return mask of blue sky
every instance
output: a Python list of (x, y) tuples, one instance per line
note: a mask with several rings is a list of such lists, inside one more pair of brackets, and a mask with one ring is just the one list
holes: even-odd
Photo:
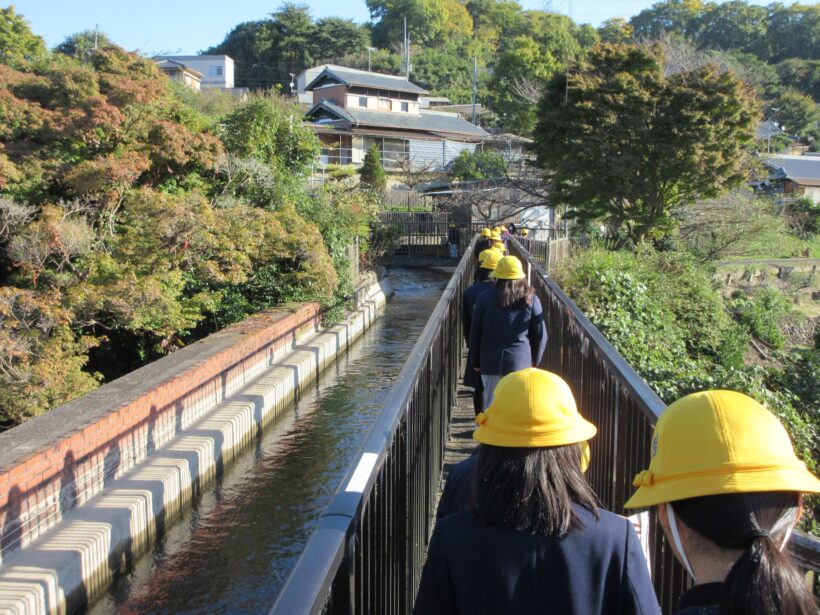
[[(29, 20), (34, 32), (44, 38), (50, 47), (56, 45), (69, 35), (98, 25), (113, 41), (129, 50), (138, 50), (146, 54), (165, 53), (195, 53), (220, 42), (232, 27), (243, 21), (262, 19), (282, 3), (277, 0), (86, 0), (14, 0), (15, 9)], [(609, 17), (628, 17), (653, 4), (652, 0), (552, 0), (552, 9), (566, 14), (570, 10), (575, 21), (596, 25)], [(370, 18), (364, 0), (308, 0), (302, 3), (309, 5), (315, 17), (340, 16), (362, 22)], [(538, 9), (550, 4), (547, 0), (521, 0), (522, 7), (529, 9)], [(0, 7), (10, 4), (0, 0)], [(769, 4), (755, 0), (754, 4)]]

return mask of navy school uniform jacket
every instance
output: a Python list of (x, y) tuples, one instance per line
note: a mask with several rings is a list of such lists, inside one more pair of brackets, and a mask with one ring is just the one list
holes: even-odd
[(474, 282), (464, 290), (462, 302), (462, 321), (464, 336), (469, 347), (470, 330), (475, 302), (479, 295), (494, 288), (493, 280), (491, 279), (485, 282), (477, 281)]
[(501, 309), (496, 306), (498, 290), (494, 287), (490, 291), (480, 294), (476, 301), (473, 313), (469, 345), (474, 367), (480, 368), (482, 375), (504, 375), (540, 364), (546, 347), (547, 339), (543, 310), (540, 301), (536, 295), (532, 294), (532, 304), (526, 309)]
[(472, 511), (460, 512), (438, 521), (431, 540), (413, 615), (536, 615), (661, 614), (634, 528), (626, 519), (600, 509), (598, 520), (586, 509), (577, 504), (575, 509), (585, 527), (572, 532), (562, 538), (541, 536), (493, 526), (482, 526)]
[[(479, 295), (494, 288), (492, 280), (485, 282), (481, 282), (477, 281), (472, 284), (464, 291), (462, 303), (462, 321), (464, 337), (469, 349), (469, 341), (470, 331), (475, 302)], [(480, 380), (480, 374), (474, 371), (472, 353), (468, 351), (468, 356), (465, 365), (463, 384), (470, 387), (478, 387)]]

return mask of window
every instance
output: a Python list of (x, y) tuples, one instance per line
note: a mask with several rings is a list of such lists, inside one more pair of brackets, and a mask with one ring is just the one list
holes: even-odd
[(409, 112), (409, 103), (407, 102), (401, 102), (401, 111), (404, 112)]
[(210, 66), (209, 69), (209, 75), (212, 76), (223, 76), (223, 67), (221, 66)]
[(368, 106), (367, 103), (367, 97), (365, 96), (360, 96), (359, 99), (359, 106), (362, 107), (366, 108)]
[(390, 99), (388, 98), (379, 98), (379, 109), (386, 110), (390, 110)]

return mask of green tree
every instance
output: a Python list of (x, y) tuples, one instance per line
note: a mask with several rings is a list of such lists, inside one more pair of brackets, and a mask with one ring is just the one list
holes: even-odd
[(793, 90), (788, 90), (781, 94), (777, 101), (777, 119), (787, 133), (799, 136), (804, 136), (813, 129), (820, 118), (818, 106), (811, 97)]
[(403, 25), (406, 17), (408, 32), (414, 44), (424, 44), (439, 40), (445, 26), (446, 14), (443, 0), (365, 0), (371, 17), (374, 22), (372, 38), (375, 45), (385, 48), (389, 48), (401, 43), (403, 39)]
[(19, 68), (32, 61), (42, 58), (47, 55), (47, 50), (43, 39), (33, 34), (26, 20), (15, 12), (14, 5), (6, 8), (0, 8), (0, 63), (5, 64), (14, 68)]
[(765, 60), (769, 55), (767, 35), (769, 11), (764, 7), (751, 5), (743, 0), (733, 0), (718, 4), (710, 3), (706, 5), (697, 20), (696, 30), (698, 43), (704, 47), (737, 51), (754, 54)]
[(374, 144), (368, 151), (365, 156), (362, 166), (359, 171), (361, 184), (367, 189), (375, 191), (383, 191), (386, 187), (386, 175), (381, 162), (381, 153), (378, 147)]
[(487, 99), (491, 108), (501, 116), (501, 124), (508, 130), (517, 134), (529, 135), (535, 126), (536, 116), (536, 104), (544, 87), (560, 65), (554, 56), (531, 38), (526, 36), (518, 36), (507, 44), (507, 49), (498, 56), (488, 87)]
[(507, 169), (503, 158), (499, 153), (477, 150), (473, 152), (464, 150), (451, 162), (450, 173), (455, 179), (466, 181), (505, 177)]
[(255, 98), (237, 109), (223, 119), (223, 142), (230, 153), (246, 158), (254, 158), (274, 168), (276, 172), (289, 172), (304, 176), (311, 168), (319, 152), (319, 144), (314, 132), (301, 124), (299, 107), (283, 99), (273, 96), (262, 98)]
[(32, 33), (26, 20), (15, 12), (14, 5), (4, 9), (0, 8), (0, 63), (16, 68), (20, 68), (30, 62), (45, 57), (48, 53), (45, 42), (38, 36)]
[(230, 31), (222, 42), (205, 51), (210, 54), (226, 54), (233, 58), (236, 64), (235, 82), (238, 87), (246, 87), (262, 89), (277, 86), (283, 86), (288, 75), (284, 75), (278, 64), (276, 35), (272, 20), (264, 19), (240, 23)]
[(598, 29), (598, 33), (602, 42), (614, 44), (628, 44), (631, 40), (633, 35), (634, 29), (624, 18), (612, 18), (604, 21)]
[(769, 61), (778, 62), (790, 58), (820, 59), (820, 4), (802, 4), (796, 3), (786, 6), (776, 3), (769, 7), (771, 11), (768, 22), (768, 47), (770, 51)]
[(67, 37), (58, 45), (53, 50), (80, 60), (87, 59), (95, 49), (104, 49), (115, 45), (105, 33), (90, 30), (86, 30)]
[(693, 37), (697, 31), (697, 18), (703, 6), (701, 0), (663, 0), (655, 3), (651, 8), (642, 11), (630, 19), (630, 23), (634, 30), (634, 35), (639, 38), (643, 37), (658, 38), (665, 33), (675, 33)]
[(820, 100), (820, 60), (808, 60), (800, 58), (791, 58), (778, 63), (775, 68), (782, 83), (787, 84), (802, 93), (812, 97), (816, 102)]
[[(453, 103), (466, 103), (471, 100), (473, 65), (473, 59), (463, 52), (459, 53), (459, 47), (455, 44), (450, 44), (443, 46), (425, 48), (413, 56), (413, 66), (412, 81), (437, 95), (447, 96)], [(480, 75), (483, 81), (485, 72), (481, 70)]]
[(370, 43), (370, 35), (368, 30), (363, 26), (356, 24), (353, 20), (334, 17), (328, 17), (316, 21), (314, 32), (310, 41), (311, 55), (319, 62), (337, 61), (346, 55), (365, 52)]
[(721, 73), (712, 65), (666, 76), (657, 57), (645, 48), (601, 44), (572, 73), (568, 87), (565, 74), (559, 73), (549, 84), (539, 108), (534, 147), (539, 161), (552, 185), (554, 202), (569, 205), (581, 220), (600, 219), (607, 225), (611, 234), (625, 233), (633, 241), (662, 236), (674, 229), (673, 209), (702, 197), (712, 197), (745, 179), (742, 167), (744, 147), (753, 140), (753, 126), (757, 116), (754, 101), (748, 88), (730, 73)]

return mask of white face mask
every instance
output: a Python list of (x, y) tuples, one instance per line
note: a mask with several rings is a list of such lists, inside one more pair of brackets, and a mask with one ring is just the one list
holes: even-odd
[(690, 575), (696, 584), (696, 579), (683, 547), (678, 530), (676, 518), (671, 504), (665, 503), (670, 530), (675, 548), (680, 556), (681, 562), (689, 575)]
[[(688, 573), (696, 584), (696, 579), (683, 547), (678, 530), (676, 517), (673, 509), (670, 503), (665, 503), (670, 531), (675, 546), (680, 556), (681, 562)], [(783, 525), (786, 525), (783, 541), (778, 549), (782, 552), (788, 543), (790, 537), (796, 521), (792, 516), (785, 516), (780, 518), (770, 531), (771, 534), (775, 535), (783, 530)]]

